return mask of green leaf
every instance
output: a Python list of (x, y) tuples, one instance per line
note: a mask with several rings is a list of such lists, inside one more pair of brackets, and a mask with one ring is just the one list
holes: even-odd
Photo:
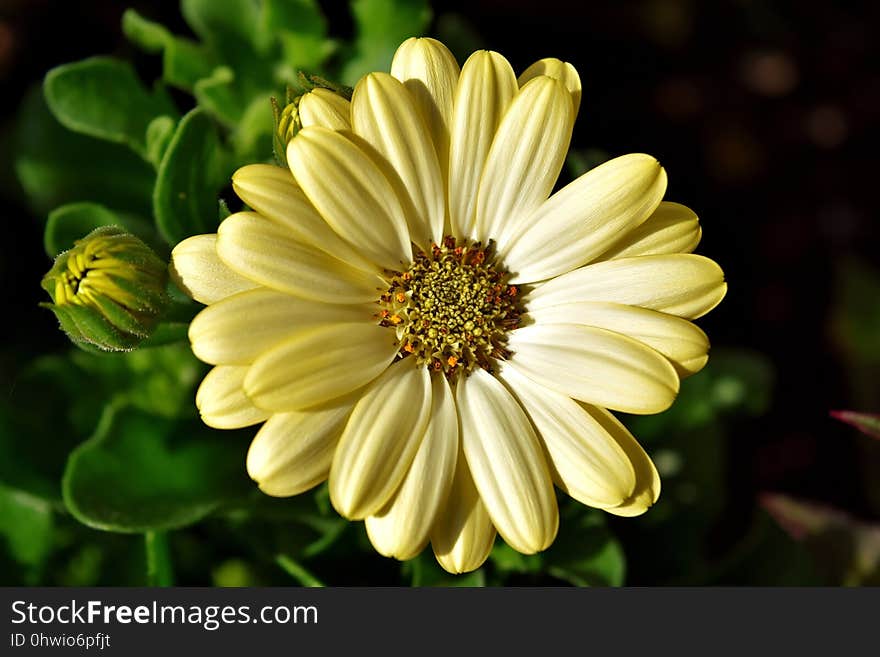
[(218, 436), (209, 432), (197, 421), (176, 421), (164, 419), (127, 406), (113, 405), (106, 410), (93, 436), (71, 453), (62, 482), (64, 501), (71, 513), (84, 524), (97, 529), (128, 533), (173, 529), (196, 522), (212, 512), (222, 503), (245, 493), (250, 487), (244, 468), (246, 444), (236, 444), (235, 435)]
[(100, 393), (105, 401), (113, 398), (122, 399), (135, 408), (167, 418), (195, 418), (197, 413), (194, 401), (194, 388), (205, 372), (205, 367), (194, 357), (188, 344), (168, 344), (148, 349), (140, 349), (124, 354), (88, 354), (74, 351), (70, 357), (84, 379), (90, 380), (95, 387), (100, 387)]
[(423, 34), (431, 20), (432, 13), (427, 0), (352, 0), (352, 10), (357, 32), (352, 55), (342, 72), (343, 83), (352, 85), (367, 72), (381, 70), (389, 70), (393, 54), (397, 48), (406, 38)]
[(236, 43), (254, 44), (259, 27), (259, 5), (251, 0), (181, 0), (181, 10), (186, 21), (197, 35), (205, 42), (223, 47), (229, 47)]
[(290, 82), (295, 82), (297, 70), (316, 70), (332, 51), (333, 44), (326, 39), (327, 31), (326, 20), (315, 0), (264, 0), (261, 21), (261, 40), (265, 43), (270, 43), (276, 37), (280, 41), (284, 63), (287, 69), (285, 76)]
[(51, 549), (53, 520), (51, 507), (49, 503), (42, 499), (24, 491), (18, 490), (0, 483), (0, 535), (4, 538), (8, 553), (25, 571), (25, 580), (35, 579), (40, 568), (48, 556)]
[(241, 117), (235, 130), (232, 134), (232, 141), (237, 158), (243, 161), (262, 161), (271, 156), (274, 125), (271, 107), (270, 97), (267, 95), (254, 98)]
[(159, 116), (152, 120), (148, 126), (146, 136), (146, 158), (156, 167), (158, 167), (173, 136), (176, 126), (176, 120), (169, 116)]
[(122, 28), (127, 38), (147, 52), (154, 53), (162, 52), (163, 58), (163, 80), (172, 86), (191, 91), (198, 80), (209, 75), (218, 62), (214, 56), (205, 48), (190, 40), (174, 36), (161, 24), (145, 19), (132, 9), (127, 9), (123, 15)]
[(544, 553), (546, 570), (550, 574), (577, 586), (621, 586), (624, 582), (626, 562), (621, 545), (605, 526), (605, 520), (601, 512), (587, 509), (579, 505), (571, 504), (561, 518), (559, 534), (551, 548)]
[(272, 59), (267, 49), (269, 45), (260, 38), (260, 9), (258, 3), (248, 0), (181, 0), (181, 10), (187, 22), (206, 45), (216, 53), (234, 72), (242, 99), (250, 99), (257, 93), (271, 91), (274, 85)]
[(234, 126), (240, 120), (245, 101), (241, 98), (240, 89), (235, 83), (235, 73), (231, 68), (224, 66), (216, 68), (211, 75), (198, 81), (194, 88), (194, 94), (200, 106), (220, 121), (228, 126)]
[(46, 106), (41, 90), (36, 86), (27, 93), (21, 107), (15, 133), (15, 171), (30, 206), (36, 214), (43, 215), (60, 204), (88, 199), (108, 206), (142, 215), (152, 214), (151, 198), (155, 176), (153, 168), (145, 161), (126, 147), (72, 132), (58, 123)]
[(146, 128), (155, 117), (163, 115), (176, 115), (176, 110), (168, 97), (162, 92), (149, 92), (140, 81), (129, 63), (106, 57), (94, 57), (85, 60), (56, 67), (47, 74), (44, 83), (44, 91), (48, 105), (58, 120), (69, 129), (90, 136), (126, 145), (146, 158)]
[(116, 213), (97, 203), (79, 202), (61, 206), (49, 213), (44, 235), (44, 244), (47, 255), (54, 258), (62, 252), (71, 248), (75, 240), (80, 239), (95, 229), (102, 226), (119, 226), (144, 240), (151, 248), (157, 245), (157, 235), (152, 225), (145, 220), (131, 215)]
[(213, 232), (217, 226), (217, 199), (219, 191), (227, 182), (232, 170), (230, 158), (222, 148), (214, 125), (202, 110), (196, 108), (186, 115), (180, 122), (160, 164), (153, 199), (154, 213), (160, 232), (169, 244), (173, 245), (192, 235)]

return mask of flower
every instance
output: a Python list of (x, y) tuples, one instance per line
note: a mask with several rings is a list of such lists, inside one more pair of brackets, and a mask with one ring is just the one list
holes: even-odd
[(640, 515), (657, 500), (661, 483), (652, 462), (625, 427), (607, 409), (642, 414), (661, 412), (672, 404), (682, 378), (703, 368), (709, 347), (706, 335), (691, 322), (717, 305), (727, 290), (720, 267), (710, 259), (690, 253), (701, 239), (697, 216), (684, 206), (663, 201), (667, 175), (654, 158), (638, 153), (612, 159), (551, 195), (566, 154), (582, 88), (574, 67), (555, 59), (540, 60), (518, 77), (498, 52), (476, 51), (461, 68), (440, 42), (424, 38), (406, 40), (395, 54), (390, 73), (367, 74), (356, 86), (346, 115), (319, 93), (305, 94), (297, 107), (302, 127), (287, 147), (289, 169), (256, 163), (235, 172), (233, 189), (252, 210), (225, 218), (216, 234), (187, 238), (172, 253), (175, 276), (194, 298), (208, 305), (192, 322), (189, 335), (195, 355), (214, 366), (199, 388), (196, 402), (207, 425), (226, 429), (262, 423), (248, 453), (247, 472), (269, 495), (296, 495), (328, 479), (331, 501), (339, 514), (364, 521), (372, 544), (384, 555), (408, 560), (430, 543), (440, 564), (450, 572), (472, 571), (485, 561), (497, 533), (522, 554), (545, 550), (554, 540), (559, 523), (554, 484), (582, 503), (622, 516)]
[(74, 343), (84, 348), (108, 351), (127, 351), (136, 347), (153, 333), (167, 306), (166, 286), (168, 277), (167, 265), (140, 239), (116, 226), (101, 226), (75, 242), (73, 248), (60, 254), (42, 281), (42, 286), (52, 298), (52, 303), (40, 303), (54, 312), (63, 329)]

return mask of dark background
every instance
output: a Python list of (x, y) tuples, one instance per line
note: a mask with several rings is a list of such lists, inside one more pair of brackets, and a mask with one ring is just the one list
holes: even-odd
[[(777, 377), (771, 410), (763, 417), (733, 420), (725, 485), (731, 495), (711, 539), (719, 552), (746, 531), (759, 493), (778, 490), (841, 508), (866, 521), (877, 520), (880, 504), (874, 502), (859, 468), (872, 459), (870, 440), (829, 418), (830, 409), (880, 410), (871, 370), (860, 369), (834, 331), (841, 268), (854, 259), (878, 266), (878, 243), (876, 140), (880, 105), (880, 65), (877, 42), (880, 11), (875, 3), (777, 2), (660, 0), (586, 3), (471, 0), (434, 4), (437, 28), (459, 30), (447, 14), (464, 15), (483, 45), (503, 53), (519, 71), (539, 57), (554, 56), (572, 62), (580, 73), (585, 91), (572, 147), (612, 156), (635, 151), (649, 152), (663, 163), (670, 178), (667, 198), (691, 206), (701, 218), (705, 236), (698, 251), (721, 263), (730, 285), (726, 301), (700, 322), (716, 346), (746, 347), (762, 353), (771, 361)], [(20, 99), (53, 66), (102, 52), (131, 59), (147, 80), (159, 76), (159, 62), (127, 45), (119, 29), (122, 11), (128, 6), (184, 35), (188, 32), (175, 2), (7, 0), (0, 3), (0, 122), (3, 136), (0, 263), (4, 316), (0, 323), (0, 370), (5, 378), (30, 357), (68, 347), (51, 314), (35, 305), (44, 298), (38, 282), (50, 265), (42, 249), (42, 223), (23, 206), (8, 155)], [(343, 37), (352, 25), (344, 2), (322, 2), (333, 30)], [(635, 564), (628, 582), (641, 583)]]

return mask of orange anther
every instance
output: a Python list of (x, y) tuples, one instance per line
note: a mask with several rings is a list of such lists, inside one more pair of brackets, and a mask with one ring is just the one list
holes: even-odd
[(398, 292), (395, 297), (398, 303), (402, 303), (406, 300), (406, 296), (404, 292)]
[(447, 364), (451, 367), (455, 367), (458, 363), (458, 359), (454, 356), (450, 356), (447, 360)]

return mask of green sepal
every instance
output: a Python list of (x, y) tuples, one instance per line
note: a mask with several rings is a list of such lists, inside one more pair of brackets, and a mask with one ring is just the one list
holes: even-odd
[(60, 306), (41, 302), (41, 306), (50, 309), (58, 319), (62, 328), (74, 344), (88, 351), (93, 352), (97, 349), (105, 351), (129, 351), (135, 348), (141, 340), (139, 337), (121, 332), (108, 321), (96, 310), (85, 306), (73, 305)]

